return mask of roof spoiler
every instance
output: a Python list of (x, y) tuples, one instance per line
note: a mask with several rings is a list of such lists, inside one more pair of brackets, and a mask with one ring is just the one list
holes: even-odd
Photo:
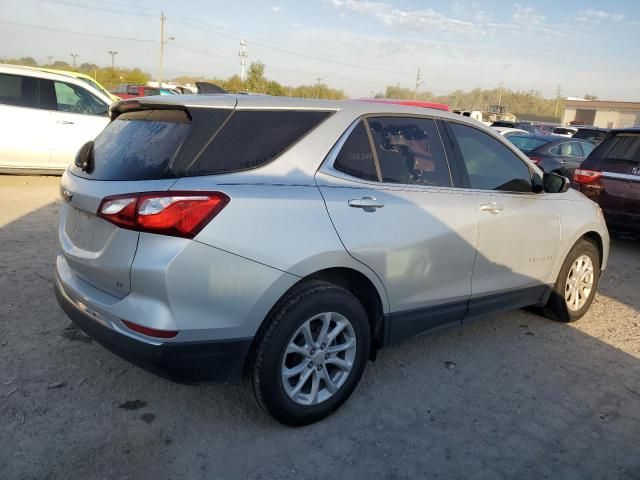
[(224, 89), (217, 85), (209, 82), (195, 82), (197, 89), (197, 94), (227, 94), (228, 92)]

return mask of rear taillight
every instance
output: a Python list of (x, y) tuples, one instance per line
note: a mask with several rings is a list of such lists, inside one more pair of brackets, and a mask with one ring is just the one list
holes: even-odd
[(529, 159), (534, 163), (537, 165), (542, 159), (542, 157), (530, 156)]
[(161, 338), (167, 339), (176, 337), (180, 331), (166, 330), (160, 330), (148, 327), (143, 326), (126, 320), (122, 320), (123, 324), (128, 328), (133, 331), (137, 332), (150, 337)]
[(229, 197), (221, 192), (195, 192), (174, 191), (170, 192), (149, 192), (106, 197), (102, 202), (98, 210), (98, 216), (122, 228), (145, 232), (188, 238), (192, 238), (230, 202)]
[(574, 180), (576, 183), (589, 185), (592, 184), (597, 184), (602, 176), (602, 174), (600, 171), (596, 171), (580, 169), (576, 169), (574, 173)]

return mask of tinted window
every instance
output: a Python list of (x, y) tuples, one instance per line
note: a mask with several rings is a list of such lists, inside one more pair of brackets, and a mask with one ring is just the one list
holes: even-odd
[(102, 180), (142, 180), (172, 177), (170, 170), (170, 163), (187, 134), (190, 127), (190, 120), (186, 112), (175, 110), (148, 110), (122, 114), (109, 124), (96, 138), (89, 162), (89, 167), (85, 173), (77, 165), (71, 166), (74, 174)]
[(552, 154), (560, 156), (583, 157), (582, 152), (578, 143), (579, 142), (566, 142), (557, 145), (549, 150)]
[(33, 77), (4, 74), (0, 74), (0, 104), (25, 107), (38, 108), (38, 79)]
[(626, 133), (620, 133), (610, 137), (602, 143), (600, 145), (589, 158), (589, 161), (596, 160), (596, 161), (605, 160), (610, 162), (627, 163), (631, 163), (635, 164), (640, 163), (640, 134)]
[(471, 188), (487, 190), (496, 190), (522, 192), (528, 192), (532, 191), (531, 176), (528, 166), (503, 144), (489, 135), (477, 129), (463, 125), (452, 123), (451, 125), (465, 164), (468, 174)]
[(605, 137), (607, 133), (606, 131), (602, 131), (587, 129), (579, 129), (573, 136), (573, 138), (581, 139), (586, 140), (593, 143), (597, 143)]
[(364, 124), (361, 120), (351, 133), (341, 149), (334, 163), (333, 167), (337, 170), (352, 176), (363, 179), (373, 181), (378, 181), (371, 145)]
[(226, 173), (260, 167), (270, 162), (291, 146), (330, 115), (330, 112), (317, 111), (269, 110), (261, 111), (237, 111), (233, 113), (224, 127), (210, 143), (191, 167), (187, 175), (202, 175)]
[(382, 179), (385, 182), (423, 185), (430, 186), (450, 186), (450, 175), (448, 165), (439, 135), (434, 120), (404, 117), (392, 117), (390, 118), (377, 118), (368, 120), (381, 171)]
[(97, 97), (85, 89), (75, 85), (57, 81), (52, 83), (54, 83), (55, 97), (58, 111), (90, 115), (107, 115), (108, 105)]
[(583, 156), (586, 157), (592, 152), (595, 147), (595, 145), (591, 143), (587, 142), (580, 142), (580, 146), (581, 146), (583, 152)]

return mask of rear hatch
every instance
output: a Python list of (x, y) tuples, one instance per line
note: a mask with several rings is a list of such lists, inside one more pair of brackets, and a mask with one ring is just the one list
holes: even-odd
[[(121, 112), (115, 111), (113, 120), (96, 139), (91, 148), (80, 151), (75, 162), (63, 177), (61, 185), (61, 194), (64, 201), (62, 206), (59, 233), (62, 254), (71, 268), (78, 277), (90, 285), (118, 298), (124, 298), (131, 290), (130, 271), (138, 244), (139, 232), (120, 228), (98, 216), (97, 212), (104, 198), (116, 195), (145, 192), (160, 192), (168, 190), (180, 176), (174, 165), (179, 152), (194, 132), (192, 115), (184, 107), (161, 103), (157, 105), (134, 102), (121, 102)], [(229, 114), (235, 105), (235, 100), (222, 98), (218, 116), (209, 116), (210, 123), (207, 130), (215, 129)]]
[[(271, 162), (329, 116), (331, 111), (276, 109), (236, 110), (236, 97), (224, 95), (207, 97), (206, 105), (194, 107), (172, 104), (168, 97), (154, 97), (120, 102), (113, 107), (113, 120), (89, 147), (81, 149), (75, 162), (62, 179), (62, 196), (64, 200), (59, 231), (62, 254), (75, 274), (88, 284), (118, 298), (124, 298), (131, 290), (131, 270), (141, 230), (151, 232), (147, 229), (106, 220), (105, 210), (98, 214), (101, 204), (105, 208), (113, 199), (103, 203), (107, 197), (119, 196), (130, 198), (146, 192), (154, 192), (155, 196), (186, 202), (184, 195), (196, 195), (184, 189), (185, 177), (226, 174), (254, 169)], [(225, 202), (223, 193), (212, 200)], [(161, 234), (174, 235), (174, 231), (163, 229)], [(202, 187), (190, 185), (191, 190), (203, 191)], [(192, 237), (178, 232), (177, 236)], [(171, 189), (172, 194), (161, 194)], [(152, 233), (160, 232), (156, 226)]]
[(636, 214), (640, 213), (640, 131), (629, 131), (615, 132), (605, 139), (589, 156), (582, 164), (580, 170), (602, 172), (598, 183), (581, 186), (581, 191), (586, 195), (599, 203), (602, 208), (609, 211)]

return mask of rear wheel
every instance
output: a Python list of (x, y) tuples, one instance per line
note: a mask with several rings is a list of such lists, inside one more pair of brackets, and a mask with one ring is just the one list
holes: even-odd
[(558, 277), (551, 296), (543, 312), (550, 318), (565, 322), (570, 322), (578, 320), (586, 313), (594, 299), (600, 275), (600, 258), (597, 247), (591, 242), (583, 238), (577, 242), (567, 256)]
[(358, 300), (347, 290), (326, 282), (311, 281), (302, 284), (280, 301), (268, 320), (267, 328), (258, 342), (252, 365), (252, 382), (254, 393), (259, 403), (277, 420), (288, 425), (303, 425), (315, 422), (331, 414), (348, 398), (361, 378), (368, 357), (370, 344), (370, 329), (366, 313)]

